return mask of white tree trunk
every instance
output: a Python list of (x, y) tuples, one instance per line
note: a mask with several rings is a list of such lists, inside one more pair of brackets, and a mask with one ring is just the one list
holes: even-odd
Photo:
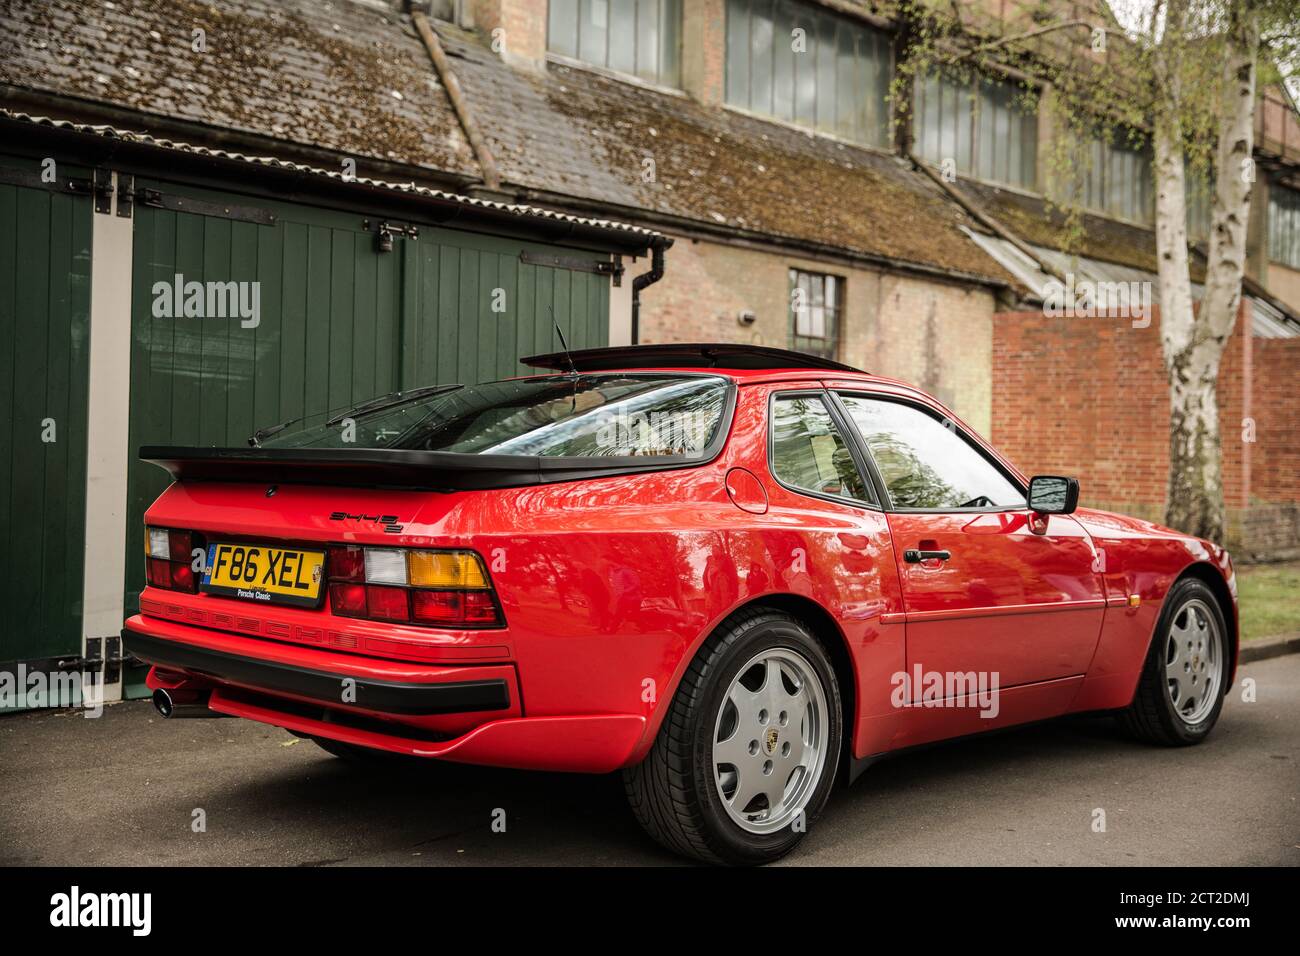
[[(1166, 303), (1164, 273), (1162, 268), (1162, 343), (1170, 387), (1170, 462), (1165, 522), (1178, 529), (1222, 542), (1225, 522), (1217, 399), (1217, 380), (1224, 346), (1234, 327), (1241, 296), (1251, 189), (1253, 184), (1253, 127), (1255, 104), (1255, 67), (1259, 43), (1259, 21), (1252, 2), (1233, 4), (1224, 65), (1224, 89), (1219, 131), (1205, 293), (1198, 315), (1164, 312), (1169, 303), (1181, 308), (1176, 299)], [(1156, 241), (1176, 242), (1186, 256), (1186, 228), (1180, 148), (1177, 197), (1168, 197), (1166, 213), (1172, 217), (1175, 207), (1184, 212), (1162, 241), (1160, 223)], [(1160, 194), (1172, 189), (1172, 180), (1159, 179)], [(1157, 153), (1157, 176), (1171, 176), (1171, 170), (1160, 170), (1161, 158)], [(1161, 266), (1165, 265), (1165, 250), (1160, 248)]]

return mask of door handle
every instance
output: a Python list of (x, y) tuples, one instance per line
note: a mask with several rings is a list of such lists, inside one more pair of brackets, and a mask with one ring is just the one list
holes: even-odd
[(927, 550), (907, 549), (904, 553), (904, 558), (907, 563), (919, 563), (926, 560), (932, 560), (946, 561), (950, 559), (951, 555), (949, 551), (945, 550)]

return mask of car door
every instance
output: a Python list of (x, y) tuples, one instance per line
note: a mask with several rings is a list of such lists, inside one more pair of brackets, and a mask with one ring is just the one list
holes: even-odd
[(893, 396), (839, 391), (838, 398), (887, 497), (888, 519), (904, 597), (908, 673), (964, 674), (973, 671), (995, 674), (1002, 688), (1085, 674), (1098, 642), (1105, 603), (1091, 538), (1071, 515), (1040, 516), (1027, 508), (1024, 486), (956, 425), (934, 408)]

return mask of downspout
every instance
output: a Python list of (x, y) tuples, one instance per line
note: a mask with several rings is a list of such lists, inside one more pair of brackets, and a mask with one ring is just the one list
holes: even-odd
[(498, 191), (501, 184), (500, 175), (493, 156), (475, 120), (457, 77), (453, 71), (444, 50), (425, 13), (419, 9), (412, 9), (410, 15), (418, 33), (432, 61), (440, 81), (446, 90), (461, 126), (470, 144), (482, 173), (483, 184), (489, 190)]
[(666, 237), (657, 237), (651, 241), (651, 269), (633, 278), (631, 334), (631, 344), (639, 344), (640, 295), (642, 290), (658, 281), (663, 277), (665, 269), (665, 250), (672, 245), (673, 240)]

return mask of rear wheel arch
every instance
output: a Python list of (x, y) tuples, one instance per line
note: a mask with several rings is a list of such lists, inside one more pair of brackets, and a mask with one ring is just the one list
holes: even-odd
[[(843, 767), (849, 767), (856, 728), (855, 716), (859, 706), (859, 690), (856, 670), (846, 637), (833, 616), (823, 605), (808, 597), (790, 593), (773, 593), (750, 599), (735, 607), (711, 629), (702, 635), (682, 661), (673, 688), (661, 698), (666, 704), (671, 702), (689, 665), (700, 653), (711, 636), (725, 628), (742, 612), (767, 609), (784, 612), (806, 625), (825, 650), (832, 664), (840, 689), (843, 726)], [(656, 720), (648, 724), (642, 746), (638, 748), (637, 760), (641, 759), (649, 750), (666, 711), (666, 705), (656, 716)]]

